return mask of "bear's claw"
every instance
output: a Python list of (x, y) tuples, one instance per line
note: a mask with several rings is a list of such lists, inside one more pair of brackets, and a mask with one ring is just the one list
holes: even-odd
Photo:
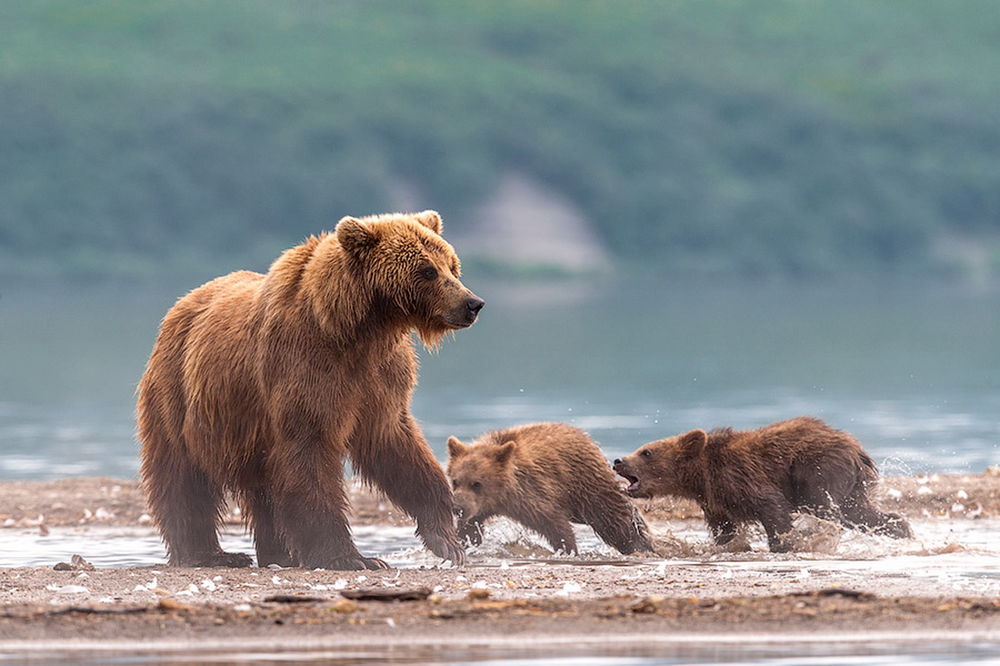
[(383, 560), (378, 558), (357, 555), (352, 557), (345, 557), (334, 560), (322, 568), (330, 570), (383, 570), (392, 568)]
[(434, 534), (430, 534), (423, 537), (424, 542), (426, 547), (439, 557), (443, 559), (451, 561), (454, 566), (461, 566), (465, 564), (465, 552), (457, 537), (445, 536)]

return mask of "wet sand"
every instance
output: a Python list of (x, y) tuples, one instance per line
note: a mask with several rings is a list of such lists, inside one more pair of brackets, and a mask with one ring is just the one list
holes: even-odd
[[(229, 644), (288, 647), (312, 640), (314, 645), (377, 646), (526, 640), (634, 641), (723, 636), (758, 640), (761, 635), (794, 635), (807, 639), (850, 633), (868, 637), (896, 631), (915, 638), (958, 636), (1000, 641), (1000, 596), (995, 585), (957, 587), (936, 583), (933, 575), (920, 578), (878, 573), (877, 561), (850, 561), (853, 568), (827, 567), (810, 553), (770, 560), (750, 569), (724, 566), (740, 556), (597, 559), (511, 558), (487, 567), (474, 560), (463, 569), (432, 567), (373, 572), (344, 572), (291, 569), (172, 569), (165, 566), (106, 569), (0, 568), (0, 652), (38, 647), (116, 645), (140, 641), (198, 649)], [(54, 530), (84, 527), (151, 528), (139, 490), (132, 481), (81, 478), (50, 482), (0, 482), (0, 524), (11, 530)], [(916, 521), (942, 521), (967, 528), (995, 529), (1000, 513), (1000, 475), (993, 470), (981, 475), (886, 478), (881, 486), (881, 504)], [(405, 525), (410, 522), (375, 494), (357, 486), (353, 490), (354, 524)], [(672, 528), (700, 523), (700, 511), (687, 502), (656, 501), (640, 504), (654, 525)], [(424, 597), (413, 601), (350, 600), (342, 595), (370, 590)], [(238, 526), (239, 516), (230, 511), (229, 521)]]

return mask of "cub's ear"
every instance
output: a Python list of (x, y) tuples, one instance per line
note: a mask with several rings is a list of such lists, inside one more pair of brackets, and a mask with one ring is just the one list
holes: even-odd
[(348, 252), (356, 254), (377, 244), (377, 239), (373, 232), (366, 225), (355, 218), (348, 216), (341, 219), (337, 225), (335, 231), (336, 237), (341, 246)]
[(499, 447), (496, 453), (496, 460), (502, 465), (506, 465), (509, 461), (514, 451), (516, 445), (516, 441), (507, 441)]
[(447, 441), (448, 453), (449, 451), (449, 457), (454, 458), (459, 457), (467, 452), (469, 447), (464, 444), (454, 436), (450, 436)]
[(414, 214), (414, 218), (421, 224), (440, 236), (443, 224), (442, 219), (439, 213), (433, 210), (426, 210), (421, 212)]
[(679, 443), (685, 449), (697, 450), (704, 446), (707, 442), (707, 435), (705, 431), (700, 429), (696, 429), (687, 433), (680, 438)]

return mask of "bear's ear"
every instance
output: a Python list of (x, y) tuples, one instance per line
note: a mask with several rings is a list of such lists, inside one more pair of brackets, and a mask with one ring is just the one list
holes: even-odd
[(421, 224), (440, 236), (443, 224), (442, 219), (439, 213), (433, 210), (426, 210), (421, 212), (414, 214), (414, 218)]
[(707, 434), (704, 430), (696, 429), (687, 433), (680, 438), (680, 444), (682, 448), (689, 450), (697, 450), (704, 446), (707, 442)]
[(377, 239), (372, 231), (365, 225), (355, 218), (348, 216), (341, 219), (337, 225), (335, 231), (336, 237), (341, 246), (347, 251), (355, 254), (369, 248), (374, 247), (377, 243)]
[(464, 444), (454, 436), (450, 436), (447, 441), (448, 452), (450, 457), (455, 458), (459, 457), (467, 452), (469, 447)]
[(516, 441), (506, 441), (498, 449), (496, 453), (496, 461), (502, 465), (506, 465), (509, 461), (514, 451), (516, 445)]

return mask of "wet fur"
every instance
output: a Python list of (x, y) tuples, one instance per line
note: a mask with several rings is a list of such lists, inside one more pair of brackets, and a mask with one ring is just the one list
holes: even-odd
[(784, 551), (790, 548), (782, 536), (792, 530), (791, 512), (802, 511), (856, 528), (899, 538), (913, 536), (906, 521), (897, 514), (880, 512), (871, 502), (870, 494), (878, 479), (877, 467), (855, 439), (815, 418), (799, 417), (746, 432), (723, 427), (707, 433), (700, 430), (646, 444), (636, 452), (616, 462), (615, 470), (624, 476), (639, 479), (640, 486), (632, 496), (647, 497), (673, 495), (698, 501), (717, 544), (725, 545), (734, 539), (738, 525), (760, 521), (766, 532), (771, 551)]
[[(280, 255), (266, 275), (243, 271), (215, 279), (179, 299), (166, 315), (138, 391), (138, 432), (142, 445), (141, 475), (152, 515), (167, 546), (170, 564), (181, 566), (250, 566), (248, 556), (222, 552), (217, 535), (224, 492), (233, 492), (254, 535), (258, 564), (349, 569), (385, 567), (380, 560), (363, 557), (353, 545), (348, 525), (342, 462), (348, 456), (356, 473), (417, 520), (417, 533), (437, 555), (460, 563), (464, 557), (452, 520), (452, 497), (447, 481), (409, 410), (418, 363), (410, 333), (415, 329), (430, 347), (451, 330), (472, 295), (458, 280), (458, 259), (440, 235), (441, 219), (433, 210), (417, 214), (342, 219), (335, 232), (312, 238)], [(433, 265), (440, 275), (436, 280), (423, 279), (419, 271)]]
[[(460, 510), (459, 535), (475, 544), (481, 543), (483, 523), (492, 516), (506, 516), (541, 534), (555, 550), (576, 553), (577, 547), (571, 523), (588, 524), (608, 544), (625, 554), (652, 550), (646, 524), (632, 503), (621, 491), (614, 475), (600, 449), (583, 430), (561, 423), (539, 423), (488, 433), (468, 447), (454, 438), (449, 439), (448, 475), (452, 479), (456, 504)], [(471, 487), (476, 482), (483, 484), (477, 492)]]

